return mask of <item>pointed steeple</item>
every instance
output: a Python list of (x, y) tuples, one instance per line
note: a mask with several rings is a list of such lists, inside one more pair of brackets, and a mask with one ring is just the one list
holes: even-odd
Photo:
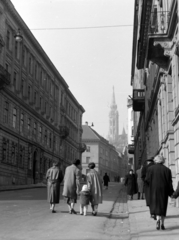
[(110, 105), (115, 105), (116, 103), (115, 102), (115, 98), (114, 85), (113, 87), (113, 91), (112, 100), (112, 104)]

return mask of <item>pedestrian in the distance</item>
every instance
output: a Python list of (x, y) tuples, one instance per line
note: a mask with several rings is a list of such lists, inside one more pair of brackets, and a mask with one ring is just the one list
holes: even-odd
[(87, 185), (83, 185), (82, 189), (80, 193), (80, 215), (82, 215), (86, 216), (87, 214), (88, 207), (90, 199), (90, 192)]
[(103, 177), (103, 181), (105, 189), (108, 189), (108, 184), (110, 181), (110, 179), (108, 175), (107, 174), (106, 172), (105, 175)]
[(126, 176), (124, 185), (127, 186), (127, 193), (130, 197), (130, 200), (133, 200), (133, 196), (136, 192), (137, 193), (136, 185), (137, 187), (136, 179), (136, 175), (134, 174), (132, 169), (130, 169), (128, 174)]
[(75, 159), (72, 165), (68, 166), (65, 171), (64, 182), (63, 194), (62, 194), (65, 198), (69, 209), (69, 213), (72, 214), (77, 214), (77, 213), (74, 209), (75, 204), (77, 201), (77, 195), (78, 195), (80, 191), (80, 187), (81, 171), (81, 162), (79, 159)]
[(137, 180), (138, 192), (138, 199), (144, 199), (143, 195), (144, 193), (144, 183), (141, 177), (142, 170), (143, 166), (141, 164), (140, 168), (136, 171)]
[(60, 195), (60, 183), (61, 183), (63, 179), (63, 175), (61, 170), (59, 168), (59, 162), (54, 161), (53, 164), (53, 166), (49, 169), (48, 169), (46, 174), (47, 184), (47, 197), (48, 201), (50, 204), (50, 210), (52, 210), (52, 213), (55, 213), (55, 204), (57, 204), (59, 203)]
[[(141, 174), (141, 177), (144, 183), (144, 190), (146, 202), (146, 206), (148, 206), (149, 208), (150, 204), (150, 189), (148, 183), (146, 181), (146, 175), (149, 168), (154, 165), (153, 157), (149, 157), (146, 161), (146, 162), (145, 166), (143, 166)], [(151, 219), (152, 217), (155, 221), (156, 220), (156, 216), (151, 214), (150, 212)]]
[(98, 211), (98, 204), (101, 204), (103, 199), (102, 186), (102, 181), (98, 172), (94, 169), (95, 167), (95, 163), (91, 162), (88, 166), (90, 170), (89, 171), (87, 174), (87, 185), (90, 190), (91, 195), (90, 199), (92, 210), (93, 217), (94, 216), (96, 216)]
[(146, 181), (149, 185), (150, 193), (149, 197), (150, 199), (150, 206), (149, 204), (151, 214), (156, 216), (157, 220), (156, 225), (156, 229), (159, 230), (161, 226), (161, 230), (165, 230), (164, 222), (166, 215), (168, 200), (169, 195), (171, 197), (174, 191), (173, 188), (172, 181), (172, 177), (171, 170), (165, 166), (163, 165), (164, 161), (164, 157), (160, 155), (157, 155), (154, 159), (155, 164), (149, 168), (147, 172)]

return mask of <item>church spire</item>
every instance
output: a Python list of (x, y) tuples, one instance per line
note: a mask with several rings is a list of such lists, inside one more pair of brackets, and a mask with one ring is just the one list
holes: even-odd
[(112, 105), (113, 105), (117, 104), (115, 102), (115, 98), (114, 87), (113, 85), (113, 90), (112, 101)]

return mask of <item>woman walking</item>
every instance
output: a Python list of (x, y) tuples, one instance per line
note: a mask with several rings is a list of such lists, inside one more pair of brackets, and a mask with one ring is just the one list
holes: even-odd
[(47, 184), (47, 197), (48, 201), (50, 204), (50, 210), (52, 210), (52, 214), (53, 213), (57, 212), (53, 209), (55, 209), (55, 204), (57, 204), (59, 203), (60, 193), (60, 183), (61, 183), (63, 179), (63, 175), (61, 170), (59, 168), (59, 163), (57, 162), (53, 162), (53, 166), (49, 169), (48, 169), (46, 174)]
[(149, 189), (150, 193), (149, 195), (150, 205), (149, 204), (150, 211), (152, 215), (156, 215), (157, 220), (156, 225), (156, 229), (159, 230), (161, 226), (161, 230), (165, 230), (164, 222), (166, 215), (168, 200), (168, 196), (172, 196), (173, 192), (174, 192), (172, 184), (172, 177), (171, 170), (162, 164), (165, 162), (163, 156), (158, 155), (154, 158), (154, 163), (156, 164), (152, 166), (148, 169), (146, 177), (146, 181), (149, 185)]
[(141, 166), (136, 172), (137, 179), (138, 193), (138, 198), (139, 200), (141, 196), (141, 199), (145, 199), (143, 198), (144, 190), (144, 183), (141, 177), (142, 170), (143, 166), (141, 164)]
[(130, 169), (128, 174), (126, 176), (124, 185), (127, 186), (127, 193), (130, 197), (130, 200), (133, 200), (133, 195), (137, 192), (136, 185), (136, 178), (135, 174), (134, 174), (132, 169)]
[(92, 209), (92, 213), (95, 217), (97, 214), (98, 208), (98, 204), (101, 204), (102, 202), (102, 197), (103, 199), (102, 192), (102, 182), (99, 173), (94, 169), (95, 167), (95, 163), (91, 162), (88, 166), (90, 170), (89, 171), (87, 175), (87, 185), (90, 190), (91, 195), (91, 199), (90, 200)]

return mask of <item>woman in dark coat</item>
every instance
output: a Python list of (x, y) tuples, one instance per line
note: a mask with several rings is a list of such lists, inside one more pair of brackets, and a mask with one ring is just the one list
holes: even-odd
[(126, 176), (124, 185), (127, 186), (127, 193), (130, 197), (130, 200), (133, 200), (133, 195), (137, 192), (136, 185), (137, 187), (136, 178), (135, 174), (134, 174), (132, 169), (130, 170), (129, 171), (129, 172)]
[(156, 215), (157, 219), (156, 228), (158, 231), (160, 228), (160, 219), (161, 221), (161, 230), (165, 230), (164, 224), (164, 220), (166, 216), (167, 207), (168, 201), (168, 196), (172, 196), (173, 193), (172, 178), (171, 170), (162, 164), (165, 162), (163, 156), (157, 155), (154, 159), (155, 165), (151, 166), (148, 170), (147, 172), (146, 181), (149, 185), (150, 193), (150, 211), (152, 215)]
[(58, 162), (54, 162), (52, 167), (51, 168), (47, 170), (46, 176), (47, 182), (47, 197), (48, 201), (50, 204), (50, 210), (52, 210), (52, 213), (55, 213), (55, 204), (59, 203), (60, 193), (60, 183), (61, 183), (63, 179), (63, 175), (61, 170), (59, 168), (59, 164)]

